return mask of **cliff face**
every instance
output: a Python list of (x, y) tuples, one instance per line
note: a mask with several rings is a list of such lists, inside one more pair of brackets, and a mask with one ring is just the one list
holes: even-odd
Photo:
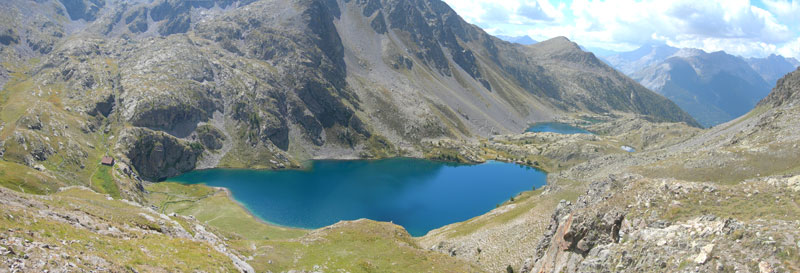
[(153, 181), (159, 181), (171, 176), (174, 176), (193, 169), (199, 157), (203, 152), (204, 148), (201, 143), (195, 142), (189, 143), (176, 138), (161, 132), (154, 132), (143, 129), (126, 132), (122, 137), (124, 142), (131, 144), (133, 146), (127, 148), (128, 151), (127, 156), (142, 178)]

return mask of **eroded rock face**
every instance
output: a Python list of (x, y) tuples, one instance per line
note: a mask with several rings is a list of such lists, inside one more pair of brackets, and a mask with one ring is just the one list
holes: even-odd
[(132, 124), (136, 126), (172, 132), (179, 136), (186, 136), (199, 121), (207, 120), (210, 115), (204, 108), (182, 104), (175, 105), (147, 105), (142, 109), (138, 109), (138, 113), (132, 118)]
[(132, 164), (142, 178), (154, 181), (158, 181), (194, 169), (196, 163), (198, 158), (202, 153), (204, 149), (199, 143), (189, 143), (162, 132), (158, 132), (145, 129), (132, 129), (123, 133), (122, 142), (127, 144), (129, 148), (126, 155), (130, 160)]

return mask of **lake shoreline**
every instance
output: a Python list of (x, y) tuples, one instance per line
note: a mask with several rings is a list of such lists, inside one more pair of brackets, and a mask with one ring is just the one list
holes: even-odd
[(275, 227), (308, 231), (331, 225), (341, 221), (364, 219), (398, 224), (414, 237), (421, 237), (429, 231), (450, 224), (464, 221), (486, 213), (511, 196), (546, 185), (547, 173), (540, 169), (519, 163), (490, 160), (482, 164), (453, 163), (414, 158), (393, 158), (378, 160), (318, 160), (307, 170), (204, 169), (188, 173), (167, 181), (186, 185), (199, 184), (224, 191), (227, 197), (260, 222)]
[(293, 229), (305, 231), (310, 232), (316, 229), (312, 229), (299, 227), (286, 226), (271, 222), (253, 213), (254, 212), (243, 203), (238, 200), (234, 197), (232, 192), (228, 188), (224, 187), (216, 187), (214, 186), (202, 185), (216, 190), (220, 190), (224, 192), (229, 200), (237, 205), (243, 209), (247, 214), (255, 219), (259, 222), (266, 225), (279, 228), (288, 229)]
[(543, 132), (547, 132), (563, 134), (590, 134), (594, 135), (595, 133), (573, 124), (561, 122), (539, 122), (532, 124), (526, 129), (524, 133), (529, 132), (539, 133)]

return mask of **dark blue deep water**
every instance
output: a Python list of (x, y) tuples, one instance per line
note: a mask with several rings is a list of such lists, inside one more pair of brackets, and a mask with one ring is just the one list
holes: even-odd
[(306, 228), (317, 228), (333, 224), (341, 220), (352, 220), (364, 218), (380, 221), (391, 221), (404, 227), (414, 236), (421, 236), (431, 230), (449, 224), (466, 220), (485, 213), (520, 192), (543, 186), (546, 182), (546, 174), (539, 170), (510, 163), (492, 162), (476, 165), (467, 165), (406, 158), (398, 158), (374, 161), (314, 161), (311, 170), (240, 170), (218, 169), (194, 171), (168, 180), (188, 184), (202, 183), (211, 186), (229, 188), (235, 199), (256, 215), (271, 223), (286, 226)]
[(564, 134), (593, 134), (586, 130), (573, 126), (564, 123), (548, 122), (541, 123), (536, 123), (525, 132), (550, 132)]

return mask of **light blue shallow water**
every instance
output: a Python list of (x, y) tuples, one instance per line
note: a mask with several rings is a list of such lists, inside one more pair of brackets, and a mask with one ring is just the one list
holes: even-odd
[(551, 132), (563, 134), (592, 134), (591, 132), (568, 124), (563, 123), (549, 122), (544, 122), (542, 123), (537, 123), (530, 127), (526, 132)]
[(211, 186), (229, 188), (234, 198), (254, 214), (269, 222), (286, 226), (306, 228), (317, 228), (333, 224), (341, 220), (352, 220), (364, 218), (380, 221), (391, 221), (404, 227), (414, 236), (421, 236), (431, 230), (449, 224), (466, 220), (485, 213), (520, 192), (543, 186), (546, 182), (546, 174), (539, 170), (510, 163), (492, 162), (476, 165), (467, 165), (405, 158), (371, 161), (314, 161), (311, 170), (240, 170), (218, 169), (194, 171), (168, 180), (188, 184), (202, 183)]

